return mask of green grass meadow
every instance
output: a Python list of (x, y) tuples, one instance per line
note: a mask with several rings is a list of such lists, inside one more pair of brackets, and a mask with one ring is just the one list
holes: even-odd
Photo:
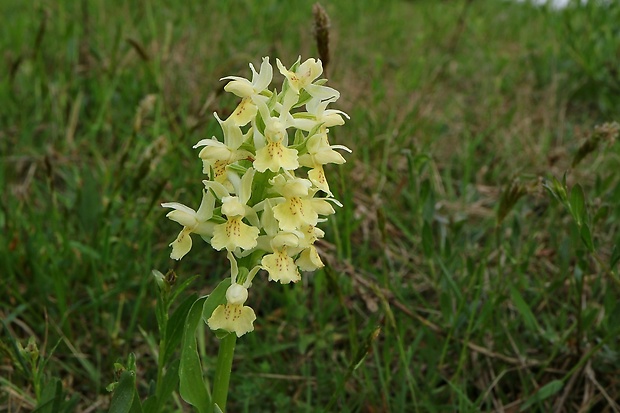
[[(620, 145), (617, 141), (620, 102), (620, 4), (577, 6), (561, 11), (498, 0), (323, 1), (331, 20), (328, 83), (342, 93), (332, 108), (345, 111), (352, 119), (329, 134), (331, 142), (352, 148), (345, 165), (326, 168), (335, 197), (345, 205), (323, 225), (326, 235), (317, 245), (326, 267), (292, 285), (269, 284), (263, 274), (256, 279), (250, 301), (258, 316), (254, 331), (238, 340), (228, 405), (229, 412), (620, 412)], [(193, 251), (180, 262), (168, 258), (179, 228), (159, 205), (171, 201), (198, 206), (203, 173), (194, 143), (221, 132), (212, 112), (227, 116), (238, 101), (223, 90), (222, 76), (250, 76), (248, 62), (258, 67), (264, 55), (290, 65), (298, 58), (319, 57), (313, 33), (312, 1), (231, 1), (7, 0), (0, 2), (0, 357), (0, 412), (107, 412), (112, 395), (105, 388), (117, 379), (114, 363), (126, 364), (130, 353), (136, 354), (138, 393), (146, 399), (157, 376), (158, 342), (156, 307), (158, 292), (151, 270), (174, 270), (179, 285), (195, 276), (172, 309), (192, 294), (207, 295), (229, 271), (226, 255), (195, 239)], [(199, 338), (206, 378), (212, 378), (219, 342), (207, 326)], [(193, 411), (174, 391), (163, 411)], [(283, 79), (275, 70), (275, 85)]]

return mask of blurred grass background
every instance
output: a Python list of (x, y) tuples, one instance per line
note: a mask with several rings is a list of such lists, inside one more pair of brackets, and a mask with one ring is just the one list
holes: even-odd
[[(345, 166), (327, 170), (335, 196), (345, 204), (329, 222), (320, 249), (327, 267), (292, 287), (255, 282), (250, 301), (258, 316), (256, 331), (239, 341), (230, 393), (230, 412), (306, 411), (379, 412), (487, 411), (618, 411), (620, 286), (617, 273), (620, 184), (618, 147), (611, 139), (589, 149), (585, 160), (573, 167), (571, 161), (585, 142), (592, 142), (594, 125), (618, 120), (620, 112), (620, 6), (578, 6), (559, 12), (496, 0), (426, 1), (367, 0), (351, 2), (323, 1), (331, 20), (332, 58), (328, 83), (342, 92), (335, 107), (352, 116), (346, 125), (333, 131), (332, 141), (354, 149)], [(76, 411), (106, 411), (111, 396), (104, 388), (115, 380), (113, 363), (137, 355), (139, 391), (144, 396), (156, 374), (156, 288), (150, 271), (174, 269), (181, 281), (198, 274), (190, 290), (206, 295), (226, 274), (228, 261), (205, 244), (178, 263), (169, 259), (169, 246), (179, 230), (158, 203), (172, 200), (198, 206), (202, 168), (192, 145), (219, 132), (212, 111), (224, 117), (234, 108), (235, 98), (222, 94), (223, 75), (249, 76), (248, 61), (258, 65), (262, 56), (278, 57), (286, 64), (317, 55), (312, 28), (312, 1), (263, 1), (199, 2), (91, 0), (0, 1), (0, 48), (3, 60), (0, 69), (0, 316), (1, 320), (0, 411), (31, 411), (40, 399), (41, 386), (57, 377), (67, 396), (76, 399)], [(567, 173), (567, 187), (582, 185), (595, 252), (588, 251), (569, 212), (543, 189), (542, 181)], [(32, 336), (44, 361), (35, 373), (20, 361), (17, 342), (24, 346)], [(206, 374), (212, 374), (218, 344), (213, 334), (204, 333)], [(191, 411), (176, 395), (169, 411)]]

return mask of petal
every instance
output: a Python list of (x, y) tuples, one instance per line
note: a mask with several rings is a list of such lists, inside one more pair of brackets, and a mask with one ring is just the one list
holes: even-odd
[(309, 179), (313, 182), (316, 187), (323, 191), (331, 196), (334, 196), (331, 192), (323, 170), (322, 166), (318, 166), (309, 171), (308, 174)]
[(259, 75), (259, 76), (253, 79), (254, 88), (257, 93), (261, 92), (268, 87), (272, 80), (273, 73), (273, 69), (270, 63), (268, 57), (263, 57)]
[(346, 162), (346, 159), (339, 153), (335, 151), (330, 148), (330, 149), (321, 150), (314, 155), (314, 161), (319, 164), (322, 165), (330, 163), (338, 164), (342, 164)]
[(343, 125), (345, 122), (341, 114), (336, 111), (331, 112), (332, 111), (327, 111), (321, 119), (324, 123), (324, 126), (330, 128), (328, 127)]
[(317, 117), (321, 117), (327, 106), (331, 103), (335, 102), (336, 99), (332, 98), (326, 100), (322, 100), (317, 98), (314, 98), (307, 102), (306, 107), (309, 113), (313, 114)]
[(199, 157), (204, 160), (226, 160), (230, 158), (232, 152), (227, 146), (220, 142), (217, 142), (221, 145), (209, 145), (204, 147), (199, 153)]
[(304, 88), (311, 96), (323, 100), (333, 98), (339, 98), (340, 94), (337, 90), (329, 87), (320, 85), (310, 84)]
[(245, 214), (245, 210), (244, 205), (240, 202), (238, 197), (234, 196), (227, 196), (222, 199), (222, 214), (228, 217), (242, 216)]
[(169, 245), (173, 248), (170, 256), (172, 259), (179, 260), (189, 252), (192, 246), (192, 241), (189, 229), (185, 228), (179, 233), (177, 238)]
[(176, 210), (182, 211), (189, 214), (195, 214), (194, 210), (182, 204), (175, 202), (171, 202), (167, 203), (163, 203), (160, 205), (164, 208), (172, 208)]
[(243, 126), (247, 125), (250, 121), (256, 117), (257, 112), (257, 108), (249, 96), (244, 97), (227, 120), (229, 119), (234, 122), (236, 126)]
[(249, 200), (252, 194), (252, 184), (255, 173), (255, 169), (249, 168), (246, 172), (241, 179), (241, 184), (239, 194), (240, 202), (245, 205)]
[(312, 205), (307, 208), (313, 209), (312, 210), (321, 215), (330, 215), (335, 213), (335, 211), (329, 202), (324, 199), (317, 198), (315, 199), (305, 200)]
[(226, 331), (233, 332), (239, 337), (249, 332), (254, 330), (253, 323), (256, 319), (256, 316), (252, 308), (246, 306), (230, 304), (218, 306), (207, 321), (209, 327), (213, 330), (221, 329)]
[(192, 232), (199, 235), (204, 239), (205, 237), (207, 241), (213, 236), (213, 232), (216, 225), (214, 222), (202, 222), (195, 226), (192, 230)]
[(232, 283), (228, 288), (226, 292), (226, 298), (228, 303), (231, 304), (242, 305), (247, 301), (248, 295), (248, 289), (241, 285), (236, 283)]
[(316, 225), (318, 220), (317, 212), (312, 208), (312, 204), (308, 202), (310, 200), (304, 200), (297, 197), (289, 199), (273, 208), (275, 218), (278, 220), (280, 228), (285, 231), (295, 231), (305, 224), (312, 225)]
[(329, 148), (329, 142), (326, 133), (317, 133), (308, 138), (306, 145), (309, 153), (314, 154), (321, 150), (321, 149), (326, 147)]
[(195, 149), (202, 146), (217, 145), (224, 145), (214, 137), (211, 138), (207, 139), (203, 139), (196, 143), (193, 147)]
[[(224, 90), (232, 93), (239, 97), (243, 97), (242, 98), (250, 96), (255, 93), (254, 88), (252, 84), (249, 80), (242, 78), (237, 78), (231, 81), (225, 85)], [(229, 79), (227, 78), (221, 78), (224, 79)]]
[(299, 247), (305, 249), (309, 247), (318, 239), (323, 237), (324, 233), (321, 229), (311, 225), (307, 225), (300, 228), (300, 232), (302, 235), (299, 240)]
[(292, 117), (290, 113), (291, 108), (297, 103), (299, 98), (298, 93), (293, 90), (289, 90), (284, 96), (280, 110), (280, 116), (282, 119), (291, 117), (289, 120), (292, 120)]
[(227, 257), (230, 262), (231, 266), (231, 283), (236, 283), (236, 278), (238, 274), (238, 265), (235, 258), (231, 251), (227, 252)]
[(257, 107), (264, 121), (267, 122), (271, 117), (270, 113), (271, 113), (270, 109), (267, 106), (268, 97), (257, 95), (253, 95), (252, 100)]
[(271, 242), (271, 245), (274, 250), (281, 249), (288, 246), (295, 247), (299, 244), (299, 237), (293, 233), (287, 232), (281, 232), (274, 237)]
[(273, 178), (273, 183), (274, 189), (287, 198), (298, 197), (304, 197), (308, 196), (310, 189), (312, 185), (311, 181), (301, 178), (295, 178), (287, 180), (284, 177), (284, 175), (279, 175)]
[(321, 60), (317, 59), (309, 58), (299, 66), (296, 72), (304, 81), (309, 83), (313, 81), (317, 78), (323, 73), (323, 69)]
[(285, 76), (290, 73), (286, 67), (284, 67), (284, 66), (278, 58), (276, 58), (276, 64), (281, 74)]
[(170, 212), (166, 215), (169, 219), (178, 223), (186, 227), (191, 227), (195, 226), (197, 222), (196, 219), (196, 213), (189, 214), (184, 211), (176, 210)]
[(269, 198), (265, 204), (265, 207), (262, 215), (261, 216), (261, 224), (267, 235), (274, 235), (278, 233), (279, 227), (278, 222), (275, 218), (273, 211), (273, 206)]
[(256, 157), (254, 161), (254, 168), (260, 172), (264, 172), (268, 169), (274, 172), (278, 172), (280, 168), (287, 170), (293, 170), (299, 168), (298, 155), (297, 157), (298, 151), (294, 149), (285, 147), (280, 142), (269, 142), (266, 146), (260, 149), (256, 153)]
[[(243, 142), (244, 138), (243, 133), (239, 127), (248, 123), (246, 122), (239, 126), (234, 119), (230, 119), (230, 117), (224, 121), (222, 121), (215, 111), (214, 115), (220, 124), (223, 132), (225, 145), (232, 150), (235, 150), (239, 148)], [(247, 112), (248, 110), (252, 113), (252, 108), (254, 108), (252, 115), (248, 121), (255, 115), (256, 111), (255, 106), (250, 98), (243, 98), (236, 110), (237, 111), (241, 110)]]
[(206, 174), (210, 179), (211, 177), (211, 168), (213, 167), (213, 163), (209, 160), (204, 160), (203, 158), (202, 162), (203, 166), (202, 170), (203, 174)]
[(212, 190), (215, 194), (217, 198), (221, 199), (229, 195), (229, 191), (224, 187), (224, 185), (218, 182), (209, 181), (207, 180), (203, 180), (203, 184), (204, 184), (206, 188)]
[(294, 118), (293, 126), (298, 129), (300, 129), (306, 131), (310, 131), (317, 125), (318, 121), (314, 119), (304, 118)]
[(316, 249), (313, 245), (301, 252), (299, 259), (296, 260), (296, 263), (302, 271), (313, 271), (320, 268), (324, 267), (324, 265), (320, 258)]
[(258, 228), (250, 226), (242, 222), (240, 218), (230, 218), (226, 223), (220, 224), (215, 227), (213, 233), (213, 237), (210, 244), (218, 251), (224, 248), (230, 251), (234, 251), (238, 247), (246, 250), (256, 247), (259, 232)]
[(215, 203), (215, 196), (211, 192), (203, 190), (203, 195), (202, 199), (201, 204), (196, 214), (196, 219), (201, 222), (207, 221), (213, 217), (213, 211)]
[(283, 284), (287, 284), (291, 282), (298, 282), (301, 278), (298, 269), (293, 259), (287, 255), (285, 251), (275, 251), (275, 253), (264, 256), (261, 262), (263, 269), (267, 270), (269, 274), (269, 281), (278, 281)]

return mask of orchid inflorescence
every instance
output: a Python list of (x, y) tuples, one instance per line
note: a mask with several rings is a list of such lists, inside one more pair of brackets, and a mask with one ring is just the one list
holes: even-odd
[(252, 81), (231, 75), (220, 80), (231, 80), (223, 89), (241, 98), (241, 102), (225, 121), (214, 114), (223, 131), (223, 142), (214, 137), (199, 141), (193, 148), (203, 147), (199, 153), (206, 176), (201, 203), (197, 211), (175, 202), (161, 204), (166, 208), (173, 208), (166, 216), (184, 227), (172, 244), (171, 258), (179, 260), (189, 252), (192, 246), (191, 233), (199, 235), (216, 250), (226, 250), (231, 266), (231, 283), (226, 292), (226, 303), (218, 306), (207, 321), (210, 329), (234, 332), (239, 337), (252, 330), (256, 317), (252, 308), (244, 305), (248, 297), (248, 289), (259, 270), (266, 270), (269, 280), (285, 284), (301, 280), (300, 271), (312, 271), (324, 266), (313, 242), (325, 235), (316, 225), (335, 212), (332, 204), (341, 206), (330, 190), (323, 168), (326, 163), (342, 164), (346, 161), (336, 149), (351, 152), (346, 146), (330, 144), (328, 137), (329, 128), (344, 124), (345, 112), (326, 108), (339, 98), (339, 92), (325, 85), (326, 79), (317, 79), (323, 72), (321, 60), (309, 59), (300, 64), (300, 59), (288, 70), (276, 59), (278, 69), (285, 78), (280, 92), (268, 90), (274, 72), (268, 58), (264, 57), (258, 73), (251, 63)]

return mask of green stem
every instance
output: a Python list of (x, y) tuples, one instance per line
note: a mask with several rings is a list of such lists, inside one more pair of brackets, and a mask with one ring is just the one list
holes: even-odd
[(158, 355), (157, 368), (157, 373), (156, 392), (157, 396), (161, 398), (161, 392), (163, 383), (164, 351), (166, 347), (166, 339), (165, 334), (166, 336), (167, 318), (167, 313), (165, 320), (163, 323), (163, 328), (160, 332), (160, 338)]
[(166, 337), (170, 305), (169, 291), (163, 291), (162, 289), (160, 298), (158, 301), (158, 311), (160, 311), (160, 315), (158, 318), (158, 324), (160, 337), (158, 354), (157, 369), (156, 394), (158, 398), (162, 398), (161, 394), (163, 383), (164, 355), (167, 339)]
[(232, 366), (233, 357), (237, 338), (235, 333), (230, 333), (221, 340), (219, 349), (212, 395), (213, 405), (218, 405), (222, 412), (226, 412), (226, 403)]

